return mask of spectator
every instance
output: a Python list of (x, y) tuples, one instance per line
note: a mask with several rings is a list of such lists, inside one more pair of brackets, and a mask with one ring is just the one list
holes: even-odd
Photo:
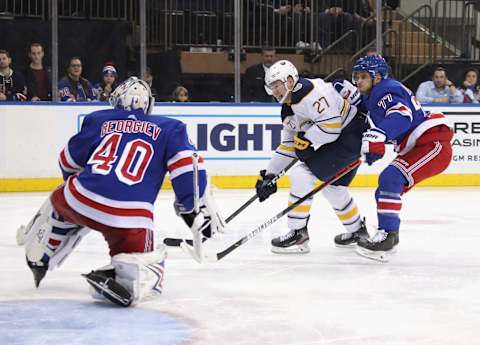
[(189, 95), (188, 91), (185, 87), (181, 86), (177, 86), (179, 87), (176, 87), (172, 95), (172, 98), (174, 102), (189, 102)]
[(245, 73), (244, 94), (244, 100), (247, 101), (268, 102), (272, 102), (273, 100), (272, 96), (268, 95), (265, 90), (264, 86), (265, 82), (264, 80), (266, 72), (271, 65), (275, 62), (276, 58), (276, 52), (274, 48), (267, 47), (262, 49), (262, 63), (251, 66), (247, 69)]
[(371, 56), (380, 55), (377, 52), (377, 50), (375, 46), (372, 46), (368, 48), (365, 52), (365, 56)]
[(478, 79), (479, 73), (478, 69), (471, 67), (466, 72), (464, 78), (463, 84), (461, 88), (461, 91), (463, 95), (463, 103), (479, 103), (480, 97), (480, 87), (478, 83)]
[[(309, 50), (314, 51), (318, 53), (322, 48), (319, 42), (310, 39), (312, 38), (310, 34), (311, 30), (311, 20), (312, 16), (311, 9), (309, 5), (309, 1), (305, 0), (300, 1), (296, 0), (292, 8), (290, 20), (287, 29), (287, 40), (290, 40), (290, 35), (293, 35), (293, 41), (297, 49), (296, 54), (304, 53)], [(318, 40), (318, 37), (314, 38)]]
[(434, 71), (432, 78), (432, 81), (428, 81), (421, 83), (417, 90), (416, 96), (418, 100), (422, 103), (463, 103), (463, 97), (460, 91), (456, 89), (453, 83), (448, 79), (447, 72), (443, 67), (437, 67)]
[(355, 6), (351, 1), (345, 0), (328, 0), (323, 2), (324, 8), (320, 8), (321, 12), (319, 15), (320, 33), (320, 42), (322, 47), (326, 47), (332, 43), (347, 31), (353, 29), (353, 15)]
[(153, 75), (151, 70), (149, 66), (148, 68), (147, 66), (145, 75), (143, 79), (149, 86), (151, 90), (152, 94), (152, 95), (155, 99), (157, 96), (157, 91), (156, 89), (152, 87), (153, 81)]
[[(355, 30), (359, 33), (360, 37), (360, 43), (362, 47), (367, 44), (376, 38), (376, 18), (375, 14), (376, 6), (376, 0), (360, 0), (359, 3), (359, 8), (353, 16), (353, 26)], [(382, 30), (384, 31), (388, 29), (386, 20), (384, 17), (384, 21), (382, 24)], [(385, 12), (382, 14), (385, 15)]]
[(43, 66), (44, 51), (43, 46), (39, 43), (32, 43), (29, 48), (28, 55), (30, 59), (30, 64), (25, 70), (25, 79), (27, 87), (27, 96), (30, 101), (46, 101), (51, 100), (51, 71)]
[(27, 99), (26, 95), (27, 93), (26, 86), (24, 78), (22, 74), (11, 69), (10, 66), (12, 61), (9, 52), (5, 50), (0, 50), (0, 101), (23, 101)]
[(102, 70), (102, 81), (94, 86), (94, 88), (97, 94), (97, 98), (99, 101), (108, 102), (110, 98), (110, 96), (113, 91), (117, 86), (117, 72), (115, 68), (112, 64), (106, 64)]
[(71, 57), (69, 61), (66, 74), (59, 82), (58, 85), (61, 101), (76, 102), (87, 102), (96, 100), (96, 96), (93, 87), (89, 81), (81, 76), (82, 72), (82, 63), (80, 58), (76, 57)]

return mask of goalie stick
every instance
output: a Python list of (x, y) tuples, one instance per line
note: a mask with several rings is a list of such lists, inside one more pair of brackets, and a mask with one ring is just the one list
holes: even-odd
[[(192, 237), (192, 244), (188, 244), (186, 241), (182, 240), (180, 244), (181, 248), (192, 256), (197, 262), (201, 263), (203, 258), (202, 239), (202, 235), (200, 230), (193, 232)], [(193, 192), (194, 212), (198, 216), (200, 208), (199, 184), (198, 161), (198, 155), (195, 151), (192, 155), (193, 179)], [(193, 225), (195, 224), (195, 219)]]
[(313, 190), (283, 210), (276, 215), (266, 221), (236, 242), (231, 245), (224, 250), (214, 254), (214, 257), (206, 256), (205, 257), (207, 261), (218, 261), (248, 241), (256, 236), (260, 233), (266, 228), (271, 225), (283, 216), (296, 207), (315, 194), (323, 189), (327, 186), (335, 182), (356, 168), (360, 166), (361, 162), (359, 159), (339, 171), (332, 177), (313, 189)]
[[(244, 210), (258, 198), (257, 194), (255, 194), (247, 201), (242, 205), (227, 218), (225, 219), (225, 223), (228, 223)], [(295, 159), (287, 165), (284, 169), (279, 172), (272, 181), (270, 181), (269, 185), (275, 184), (279, 179), (285, 175), (287, 171), (297, 163), (298, 159)], [(176, 247), (180, 246), (184, 239), (178, 238), (168, 238), (168, 237), (164, 239), (164, 244), (171, 247)], [(189, 245), (193, 245), (193, 241), (189, 239), (185, 240)]]

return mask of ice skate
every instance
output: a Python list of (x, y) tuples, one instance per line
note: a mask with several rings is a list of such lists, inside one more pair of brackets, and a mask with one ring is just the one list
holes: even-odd
[(379, 261), (384, 262), (388, 262), (388, 253), (392, 253), (395, 252), (395, 248), (399, 241), (399, 235), (398, 231), (394, 232), (387, 232), (381, 229), (371, 238), (364, 238), (360, 239), (357, 243), (357, 253), (362, 256), (366, 257), (370, 259)]
[(308, 245), (309, 237), (307, 227), (296, 230), (291, 230), (286, 234), (273, 239), (271, 242), (272, 246), (272, 252), (279, 254), (293, 254), (298, 253), (305, 254), (310, 252), (310, 249)]
[(335, 246), (339, 247), (340, 248), (354, 248), (356, 243), (362, 238), (368, 238), (369, 236), (366, 226), (366, 223), (364, 218), (361, 222), (361, 226), (360, 227), (357, 231), (350, 233), (348, 232), (337, 235), (334, 239)]

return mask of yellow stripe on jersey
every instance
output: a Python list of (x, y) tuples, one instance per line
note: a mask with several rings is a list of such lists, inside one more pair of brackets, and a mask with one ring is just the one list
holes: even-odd
[(280, 150), (291, 152), (294, 152), (295, 150), (296, 149), (292, 146), (288, 146), (283, 144), (280, 144), (278, 148)]
[[(311, 209), (311, 205), (299, 205), (292, 210), (296, 212), (301, 212), (308, 213), (310, 210)], [(288, 202), (288, 206), (291, 206), (293, 204), (292, 202)]]
[(325, 127), (331, 129), (337, 129), (342, 128), (342, 124), (338, 122), (334, 123), (322, 123), (318, 124), (322, 127)]
[(353, 209), (348, 212), (344, 214), (337, 213), (338, 218), (342, 221), (349, 219), (357, 215), (358, 215), (359, 211), (358, 212), (358, 207), (355, 206)]
[(344, 104), (342, 109), (342, 113), (343, 115), (347, 115), (349, 111), (350, 105), (346, 100), (344, 100)]

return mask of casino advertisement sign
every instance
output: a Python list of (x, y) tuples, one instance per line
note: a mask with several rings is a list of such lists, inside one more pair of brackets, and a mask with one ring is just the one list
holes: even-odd
[(452, 162), (447, 172), (464, 173), (478, 173), (478, 169), (480, 165), (480, 107), (464, 106), (460, 107), (449, 106), (445, 107), (426, 107), (432, 111), (437, 111), (441, 110), (446, 115), (449, 122), (454, 130), (454, 136), (452, 142), (453, 153)]

